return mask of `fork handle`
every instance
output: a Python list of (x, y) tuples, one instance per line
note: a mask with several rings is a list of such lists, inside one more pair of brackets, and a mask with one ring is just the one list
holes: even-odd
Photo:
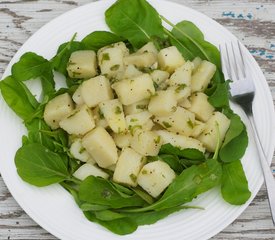
[(258, 132), (256, 127), (255, 124), (254, 118), (252, 116), (248, 116), (249, 120), (253, 130), (254, 137), (256, 144), (258, 152), (259, 158), (260, 156), (260, 161), (263, 174), (266, 186), (269, 204), (270, 209), (271, 211), (273, 223), (275, 226), (275, 181), (272, 172), (265, 155), (264, 152), (263, 147), (260, 141)]

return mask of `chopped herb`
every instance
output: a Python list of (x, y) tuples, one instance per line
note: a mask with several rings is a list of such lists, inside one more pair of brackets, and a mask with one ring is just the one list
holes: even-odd
[(115, 108), (115, 114), (121, 114), (122, 112), (121, 108), (118, 106)]
[(111, 71), (115, 71), (119, 69), (120, 65), (118, 64), (114, 65), (110, 68)]
[(136, 109), (141, 109), (142, 110), (146, 109), (147, 106), (145, 105), (138, 104), (140, 105), (136, 105)]
[(155, 90), (157, 90), (159, 86), (158, 85), (156, 82), (153, 82), (153, 83)]
[(172, 125), (165, 121), (164, 121), (161, 123), (165, 126), (164, 127), (168, 128), (172, 127)]
[(136, 182), (137, 178), (137, 176), (132, 173), (132, 174), (129, 175), (129, 176), (133, 182)]
[(111, 59), (110, 58), (109, 53), (103, 53), (101, 61), (101, 65), (103, 62), (103, 61), (107, 61)]
[(100, 119), (104, 119), (105, 118), (103, 113), (100, 108), (99, 108), (98, 112), (99, 116)]
[(73, 78), (77, 77), (78, 76), (82, 74), (78, 72), (77, 72), (72, 72)]
[(79, 151), (79, 154), (82, 154), (85, 150), (84, 146), (83, 148), (82, 146)]
[(134, 118), (133, 118), (129, 121), (132, 122), (137, 122), (139, 120)]
[(172, 108), (172, 112), (176, 112), (177, 108), (178, 107), (174, 106)]
[(179, 84), (177, 88), (175, 90), (176, 93), (178, 93), (186, 87), (186, 84)]
[(147, 170), (144, 169), (144, 171), (143, 169), (141, 173), (144, 175), (148, 173)]
[(142, 126), (140, 125), (136, 125), (132, 126), (128, 126), (130, 127), (128, 128), (132, 136), (133, 135), (134, 135), (135, 130), (138, 129), (142, 129)]
[(161, 138), (160, 137), (159, 135), (155, 140), (154, 138), (154, 142), (157, 144), (160, 143)]
[(195, 126), (195, 125), (191, 120), (190, 118), (187, 122), (188, 126), (193, 129)]

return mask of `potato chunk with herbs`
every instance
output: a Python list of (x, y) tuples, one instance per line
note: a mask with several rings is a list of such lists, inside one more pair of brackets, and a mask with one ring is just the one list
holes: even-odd
[(130, 133), (113, 133), (112, 136), (114, 140), (116, 145), (120, 148), (124, 148), (130, 146), (130, 142), (132, 137)]
[(78, 138), (71, 144), (70, 148), (70, 152), (71, 154), (74, 158), (79, 160), (83, 162), (87, 162), (91, 157), (90, 155), (83, 146), (82, 144), (82, 140), (79, 138)]
[(70, 115), (74, 108), (74, 105), (72, 99), (68, 93), (64, 93), (64, 94), (59, 95), (48, 102), (45, 107), (44, 114), (43, 116), (46, 123), (53, 129), (57, 129), (59, 126), (59, 122), (64, 118), (69, 115)]
[(144, 165), (139, 174), (137, 179), (138, 185), (139, 185), (147, 192), (152, 196), (156, 198), (157, 197), (170, 185), (175, 178), (176, 176), (175, 172), (172, 170), (168, 164), (162, 161), (158, 160), (158, 161), (151, 162), (145, 165)]
[(170, 46), (170, 47), (162, 49), (158, 54), (158, 61), (160, 69), (166, 71), (170, 73), (173, 73), (178, 67), (182, 66), (185, 62), (184, 58), (175, 46)]
[(219, 112), (214, 112), (207, 122), (204, 130), (200, 136), (198, 138), (204, 145), (208, 151), (213, 152), (214, 152), (218, 142), (219, 141), (221, 145), (227, 131), (230, 125), (230, 121), (223, 113)]
[(75, 103), (80, 106), (80, 105), (84, 104), (84, 101), (81, 94), (81, 84), (76, 90), (73, 95), (72, 98)]
[(177, 108), (177, 101), (175, 91), (171, 90), (163, 90), (161, 91), (157, 91), (154, 96), (151, 97), (148, 107), (149, 112), (156, 116), (168, 116), (175, 112)]
[(94, 51), (90, 50), (80, 50), (72, 53), (69, 59), (68, 63), (67, 70), (69, 77), (74, 78), (89, 78), (94, 77), (97, 73), (97, 63), (96, 54)]
[(126, 68), (124, 73), (123, 76), (124, 79), (128, 79), (136, 77), (143, 74), (144, 73), (139, 70), (133, 65), (128, 65)]
[(193, 112), (198, 120), (205, 122), (210, 118), (215, 109), (214, 108), (208, 101), (208, 96), (205, 94), (201, 92), (197, 92), (199, 93), (194, 93), (190, 98), (191, 104), (191, 108), (190, 106), (189, 111)]
[(155, 90), (154, 85), (152, 79), (149, 74), (142, 74), (142, 75), (135, 77), (136, 78), (122, 80), (113, 84), (112, 87), (115, 91), (120, 101), (123, 105), (130, 105), (134, 103), (148, 98), (155, 93)]
[(149, 102), (149, 99), (146, 99), (139, 101), (130, 105), (124, 106), (124, 111), (126, 115), (129, 115), (139, 113), (144, 111), (147, 110)]
[(153, 42), (148, 42), (148, 43), (144, 45), (144, 46), (137, 50), (137, 53), (144, 53), (148, 52), (153, 53), (156, 57), (158, 53), (158, 51)]
[(114, 181), (119, 183), (128, 185), (134, 187), (138, 186), (137, 185), (137, 177), (141, 169), (145, 163), (146, 159), (141, 155), (132, 149), (130, 148), (126, 148), (124, 149), (123, 149), (118, 159), (114, 173), (113, 178)]
[(112, 131), (116, 133), (121, 133), (126, 131), (127, 129), (125, 118), (122, 105), (119, 101), (118, 99), (113, 99), (111, 100), (105, 101), (100, 103), (99, 106), (100, 110), (102, 113)]
[(157, 70), (152, 71), (150, 74), (152, 78), (152, 79), (156, 85), (157, 83), (158, 87), (160, 85), (169, 78), (169, 74), (168, 72), (156, 69)]
[(83, 181), (84, 180), (89, 176), (101, 177), (105, 179), (108, 179), (109, 175), (101, 169), (98, 167), (89, 163), (85, 163), (80, 167), (73, 173), (73, 176)]
[(151, 113), (147, 111), (144, 111), (139, 113), (128, 115), (126, 117), (126, 121), (128, 129), (131, 133), (137, 128), (143, 128), (143, 127), (148, 121), (152, 116), (152, 114)]
[(162, 142), (159, 135), (155, 132), (151, 131), (148, 131), (137, 129), (134, 132), (134, 134), (131, 140), (131, 147), (137, 152), (144, 156), (157, 156), (161, 147), (162, 143)]
[(188, 61), (185, 64), (176, 69), (174, 73), (171, 76), (169, 80), (169, 85), (172, 86), (176, 85), (180, 85), (184, 84), (186, 86), (190, 86), (191, 84), (191, 79), (192, 71), (194, 66), (192, 62)]
[(60, 127), (70, 134), (81, 135), (83, 135), (92, 130), (95, 126), (95, 124), (92, 112), (88, 107), (87, 105), (82, 105), (82, 106), (74, 110), (71, 114), (60, 121)]
[(131, 54), (130, 55), (124, 58), (124, 61), (125, 65), (130, 65), (130, 64), (135, 66), (139, 68), (144, 68), (151, 67), (157, 60), (157, 56), (153, 53), (150, 52), (138, 53), (139, 52)]
[(85, 148), (93, 158), (100, 167), (105, 168), (109, 167), (112, 165), (116, 164), (118, 157), (117, 149), (115, 143), (113, 139), (110, 135), (105, 129), (101, 127), (97, 127), (84, 136), (82, 140), (82, 143)]
[(84, 101), (88, 106), (89, 107), (94, 107), (101, 102), (108, 100), (113, 99), (113, 94), (112, 89), (111, 89), (109, 80), (104, 76), (98, 76), (83, 82), (81, 88), (81, 94)]
[(178, 103), (183, 101), (183, 100), (188, 98), (191, 94), (191, 88), (187, 86), (184, 84), (179, 84), (181, 85), (177, 85), (169, 87), (168, 88), (167, 90), (171, 90), (174, 91), (176, 98), (176, 99)]
[(93, 113), (96, 126), (100, 126), (104, 128), (107, 128), (108, 127), (108, 123), (105, 118), (103, 113), (100, 109), (98, 105), (97, 107), (93, 109)]

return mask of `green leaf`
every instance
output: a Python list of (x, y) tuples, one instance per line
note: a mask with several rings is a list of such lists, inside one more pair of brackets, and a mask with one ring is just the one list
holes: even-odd
[(162, 145), (162, 146), (160, 150), (159, 154), (167, 154), (176, 155), (180, 157), (186, 158), (187, 159), (198, 160), (205, 159), (205, 158), (203, 153), (196, 149), (181, 149), (177, 147), (175, 147), (169, 143)]
[(109, 210), (100, 210), (102, 211), (97, 211), (94, 213), (97, 219), (104, 221), (110, 221), (118, 219), (125, 218), (125, 216), (119, 213)]
[(110, 32), (104, 31), (95, 31), (85, 37), (81, 42), (83, 45), (85, 49), (87, 49), (97, 51), (101, 48), (117, 42), (124, 41), (125, 39), (114, 34)]
[(9, 76), (0, 82), (0, 87), (2, 95), (4, 99), (8, 105), (18, 116), (24, 120), (28, 119), (30, 115), (34, 113), (35, 109), (38, 105), (38, 103), (35, 98), (28, 89), (22, 82), (18, 81), (11, 76)]
[(20, 81), (24, 81), (32, 79), (40, 78), (44, 94), (45, 95), (54, 91), (55, 84), (52, 70), (51, 65), (51, 63), (46, 59), (32, 52), (27, 52), (21, 56), (20, 60), (12, 66), (12, 75), (16, 80)]
[(82, 203), (84, 204), (80, 205), (80, 209), (83, 211), (98, 211), (105, 210), (110, 208), (109, 206), (99, 205), (86, 203)]
[(144, 200), (139, 197), (136, 195), (124, 197), (115, 189), (109, 181), (98, 177), (90, 176), (84, 180), (80, 186), (79, 193), (79, 198), (83, 201), (92, 204), (94, 204), (110, 206), (113, 208), (118, 208), (134, 206), (142, 206), (145, 204)]
[(224, 163), (222, 168), (223, 170), (222, 182), (221, 187), (221, 192), (224, 199), (226, 201), (231, 204), (236, 205), (241, 205), (245, 203), (250, 197), (251, 196), (251, 192), (249, 191), (248, 184), (242, 165), (240, 160), (239, 160), (229, 163)]
[(131, 44), (136, 48), (140, 48), (141, 47), (148, 42), (153, 40), (153, 37), (158, 37), (162, 39), (164, 35), (163, 29), (160, 18), (157, 11), (145, 0), (131, 0), (130, 2), (127, 0), (117, 0), (105, 13), (105, 19), (107, 24), (112, 31), (118, 35), (128, 39)]
[(218, 83), (217, 82), (216, 89), (212, 95), (210, 97), (209, 95), (208, 101), (210, 104), (216, 108), (226, 107), (229, 106), (229, 93), (228, 82), (224, 82), (222, 83)]
[(58, 183), (70, 178), (68, 171), (66, 161), (57, 154), (51, 151), (42, 145), (37, 143), (25, 145), (18, 150), (15, 157), (15, 163), (19, 176), (25, 181), (33, 185), (41, 187), (49, 185), (54, 183)]
[(174, 155), (165, 154), (161, 154), (160, 156), (159, 154), (159, 158), (163, 161), (167, 163), (176, 173), (181, 173), (184, 169), (183, 165), (181, 164), (179, 159), (178, 156)]

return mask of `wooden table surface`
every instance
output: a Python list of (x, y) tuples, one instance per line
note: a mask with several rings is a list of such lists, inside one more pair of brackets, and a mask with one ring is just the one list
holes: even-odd
[[(265, 75), (272, 93), (273, 101), (275, 100), (275, 0), (246, 0), (242, 1), (220, 0), (172, 0), (202, 12), (220, 23), (234, 34), (246, 45), (261, 67)], [(2, 0), (0, 2), (0, 79), (9, 62), (13, 56), (25, 41), (43, 25), (66, 11), (91, 2), (90, 0)], [(265, 188), (263, 186), (255, 199), (239, 218), (212, 239), (243, 239), (275, 239), (275, 228), (272, 223), (270, 216)], [(0, 175), (0, 239), (57, 239), (36, 224), (18, 205), (9, 192)]]

